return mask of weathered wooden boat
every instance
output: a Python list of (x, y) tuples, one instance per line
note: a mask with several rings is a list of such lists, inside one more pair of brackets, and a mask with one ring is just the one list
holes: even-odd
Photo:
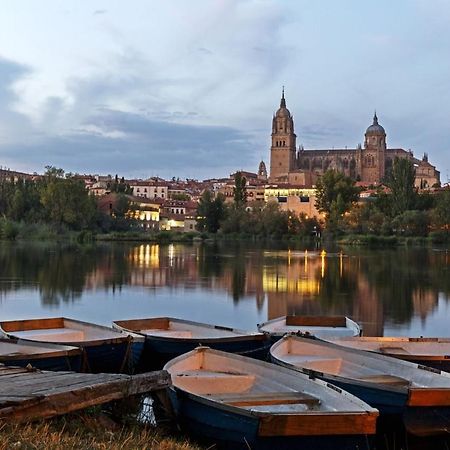
[(315, 448), (346, 449), (367, 448), (367, 436), (375, 433), (378, 411), (352, 395), (336, 387), (293, 371), (247, 357), (223, 352), (204, 347), (200, 347), (168, 362), (163, 368), (171, 374), (172, 386), (168, 389), (174, 410), (182, 426), (195, 433), (214, 440), (233, 443), (233, 447), (255, 448), (259, 447), (280, 448), (290, 445), (300, 448)]
[(29, 341), (25, 342), (17, 339), (6, 339), (0, 339), (0, 363), (5, 365), (25, 367), (30, 365), (35, 368), (43, 370), (60, 371), (75, 371), (77, 372), (81, 370), (82, 356), (82, 350), (78, 347), (46, 343), (46, 344), (37, 343)]
[(160, 368), (168, 361), (201, 345), (207, 346), (220, 350), (261, 359), (266, 358), (271, 344), (270, 337), (266, 334), (258, 332), (252, 332), (169, 317), (157, 317), (153, 318), (126, 320), (113, 322), (113, 326), (124, 331), (142, 334), (145, 338), (145, 345), (141, 370)]
[(322, 338), (333, 338), (349, 336), (358, 336), (362, 334), (361, 328), (357, 323), (345, 316), (321, 316), (289, 315), (273, 319), (258, 325), (259, 331), (269, 333), (274, 341), (279, 340), (285, 333), (299, 333), (308, 334)]
[(347, 347), (362, 350), (373, 352), (400, 359), (418, 364), (424, 365), (445, 371), (450, 371), (450, 338), (438, 338), (422, 337), (418, 338), (404, 337), (345, 337), (347, 338), (329, 339), (324, 339), (330, 342)]
[(272, 361), (285, 367), (296, 369), (304, 373), (336, 385), (357, 396), (372, 406), (380, 410), (380, 413), (402, 415), (406, 428), (412, 433), (418, 435), (427, 435), (447, 433), (450, 428), (450, 374), (446, 372), (373, 353), (352, 349), (315, 339), (287, 335), (271, 347), (270, 353)]
[(144, 340), (141, 336), (136, 336), (107, 327), (62, 317), (53, 318), (7, 321), (0, 321), (0, 330), (5, 336), (15, 339), (20, 339), (23, 343), (30, 342), (61, 344), (79, 347), (83, 350), (84, 358), (82, 370), (95, 373), (104, 372), (120, 373), (130, 371), (139, 358), (143, 350)]

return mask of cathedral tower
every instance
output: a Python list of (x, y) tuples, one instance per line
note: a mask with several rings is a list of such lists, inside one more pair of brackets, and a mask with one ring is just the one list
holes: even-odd
[(289, 111), (286, 107), (286, 103), (284, 95), (284, 86), (279, 108), (273, 118), (272, 125), (272, 135), (270, 165), (270, 177), (271, 181), (280, 180), (287, 181), (288, 173), (295, 169), (296, 143), (296, 136), (294, 132), (294, 124), (293, 119)]
[(375, 112), (373, 119), (373, 124), (368, 127), (365, 134), (365, 139), (364, 150), (362, 151), (361, 172), (361, 180), (365, 182), (380, 182), (385, 176), (386, 141), (386, 133), (383, 127), (378, 122), (378, 118)]

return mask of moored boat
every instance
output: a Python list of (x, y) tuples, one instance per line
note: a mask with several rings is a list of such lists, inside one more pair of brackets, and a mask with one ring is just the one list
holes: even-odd
[(61, 344), (79, 347), (83, 350), (84, 358), (82, 370), (95, 373), (102, 372), (120, 373), (132, 370), (133, 363), (139, 358), (143, 350), (144, 340), (141, 336), (135, 336), (107, 327), (62, 317), (51, 318), (7, 321), (0, 321), (0, 330), (5, 336), (15, 339), (20, 339), (22, 343), (32, 342)]
[(378, 411), (357, 398), (338, 388), (288, 369), (278, 367), (269, 363), (204, 347), (200, 347), (168, 362), (163, 368), (171, 374), (172, 382), (169, 393), (175, 412), (182, 426), (192, 432), (214, 440), (234, 443), (233, 447), (255, 448), (260, 447), (283, 448), (287, 445), (302, 448), (357, 449), (367, 448), (367, 436), (375, 433)]
[(114, 321), (113, 326), (121, 330), (140, 334), (145, 336), (145, 346), (143, 357), (142, 370), (162, 367), (167, 361), (192, 350), (198, 346), (203, 345), (220, 350), (244, 355), (262, 359), (267, 356), (270, 345), (270, 339), (267, 334), (240, 330), (222, 326), (208, 324), (169, 317), (155, 317), (153, 318)]
[(330, 342), (351, 348), (373, 352), (438, 369), (449, 372), (450, 370), (450, 338), (443, 338), (421, 337), (418, 338), (406, 337), (346, 337), (335, 339), (324, 339)]
[(44, 344), (29, 341), (25, 342), (15, 339), (0, 339), (0, 363), (9, 366), (16, 366), (25, 367), (29, 365), (41, 370), (62, 371), (80, 371), (82, 360), (82, 350), (78, 347), (48, 343)]
[(296, 369), (303, 373), (334, 384), (350, 392), (380, 410), (380, 413), (402, 415), (406, 427), (411, 433), (419, 435), (429, 435), (447, 433), (450, 426), (450, 374), (434, 369), (373, 353), (348, 348), (315, 339), (287, 335), (271, 347), (270, 353), (272, 361), (285, 367)]
[(344, 316), (317, 316), (295, 315), (288, 315), (273, 319), (258, 325), (259, 331), (268, 333), (272, 336), (273, 340), (277, 340), (287, 333), (302, 333), (311, 335), (322, 338), (333, 338), (349, 336), (359, 336), (362, 332), (361, 327), (355, 322), (349, 318)]

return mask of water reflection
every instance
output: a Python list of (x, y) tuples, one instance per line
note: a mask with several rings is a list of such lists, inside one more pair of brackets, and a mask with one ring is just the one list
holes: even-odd
[(186, 289), (197, 289), (219, 293), (236, 305), (253, 299), (256, 311), (267, 310), (267, 319), (287, 314), (347, 314), (363, 324), (365, 335), (383, 335), (388, 327), (390, 334), (397, 329), (403, 332), (414, 326), (425, 334), (433, 334), (433, 323), (427, 323), (428, 318), (435, 316), (441, 301), (447, 303), (450, 290), (450, 263), (449, 252), (423, 248), (375, 251), (363, 249), (349, 249), (332, 252), (297, 249), (264, 249), (242, 244), (219, 243), (192, 245), (172, 244), (164, 246), (148, 243), (140, 245), (103, 245), (84, 247), (71, 245), (1, 244), (0, 249), (0, 295), (4, 297), (14, 291), (38, 291), (43, 308), (77, 301), (85, 292), (103, 290), (107, 292), (115, 292), (134, 287), (149, 288), (157, 292), (159, 288), (168, 287), (183, 296)]

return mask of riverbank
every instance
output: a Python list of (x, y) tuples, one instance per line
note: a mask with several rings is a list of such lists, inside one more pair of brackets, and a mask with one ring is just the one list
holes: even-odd
[(73, 414), (46, 421), (20, 425), (3, 425), (0, 429), (0, 450), (8, 450), (12, 449), (23, 450), (33, 449), (40, 450), (81, 449), (104, 450), (125, 450), (148, 449), (175, 450), (200, 450), (200, 448), (183, 437), (174, 436), (169, 434), (169, 430), (162, 428), (135, 424), (131, 425), (121, 426), (102, 413), (85, 413)]

